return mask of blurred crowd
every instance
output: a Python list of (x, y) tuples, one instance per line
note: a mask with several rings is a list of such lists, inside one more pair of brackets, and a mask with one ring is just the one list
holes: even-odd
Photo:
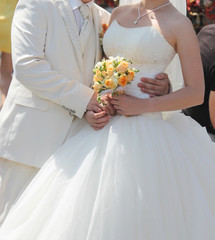
[(192, 22), (195, 29), (197, 33), (205, 26), (209, 24), (215, 23), (215, 0), (187, 0), (187, 15), (190, 19)]

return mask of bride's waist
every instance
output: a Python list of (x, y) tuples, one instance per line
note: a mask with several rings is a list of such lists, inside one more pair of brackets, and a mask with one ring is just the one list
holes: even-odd
[(141, 81), (141, 78), (155, 78), (155, 76), (160, 72), (154, 71), (149, 71), (145, 69), (138, 69), (138, 67), (135, 68), (139, 70), (139, 72), (135, 74), (135, 77), (131, 83), (132, 84), (127, 85), (124, 90), (127, 95), (131, 95), (140, 98), (148, 98), (150, 97), (149, 94), (145, 93), (142, 92), (140, 88), (139, 86), (138, 88), (138, 83), (142, 82)]
[(149, 94), (145, 93), (144, 94), (138, 86), (134, 86), (130, 85), (128, 86), (126, 86), (125, 90), (125, 94), (128, 95), (129, 95), (139, 98), (145, 99), (150, 98)]

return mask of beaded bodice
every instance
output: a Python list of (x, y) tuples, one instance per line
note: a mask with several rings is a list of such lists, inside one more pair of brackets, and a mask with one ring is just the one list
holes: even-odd
[(166, 68), (176, 54), (174, 49), (161, 34), (161, 33), (152, 26), (140, 27), (132, 28), (128, 28), (120, 26), (116, 20), (112, 22), (106, 33), (103, 40), (104, 50), (107, 56), (118, 56), (123, 57), (133, 62), (132, 66), (139, 70), (140, 70), (137, 74), (131, 85), (128, 85), (125, 90), (127, 94), (128, 94), (143, 98), (149, 98), (148, 94), (141, 93), (139, 88), (137, 86), (138, 81), (139, 83), (141, 77), (155, 77), (156, 74), (164, 72)]

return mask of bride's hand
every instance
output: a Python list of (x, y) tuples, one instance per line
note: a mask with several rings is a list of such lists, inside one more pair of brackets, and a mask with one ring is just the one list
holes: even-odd
[(118, 96), (114, 94), (112, 98), (111, 102), (119, 115), (124, 115), (128, 116), (133, 115), (138, 115), (143, 113), (146, 112), (144, 108), (144, 101), (146, 101), (145, 99), (141, 99), (133, 96), (127, 95), (120, 95)]
[(110, 94), (106, 94), (101, 96), (101, 100), (104, 105), (105, 109), (107, 115), (109, 115), (113, 116), (115, 113), (116, 112), (112, 104), (111, 103), (111, 96)]

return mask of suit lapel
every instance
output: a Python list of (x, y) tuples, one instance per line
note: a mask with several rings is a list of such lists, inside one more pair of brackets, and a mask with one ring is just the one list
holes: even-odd
[(63, 19), (68, 32), (71, 40), (74, 47), (74, 51), (80, 70), (81, 73), (83, 69), (83, 61), (81, 53), (81, 49), (80, 40), (78, 29), (74, 15), (73, 11), (68, 1), (69, 0), (55, 0), (56, 4)]
[(100, 59), (101, 61), (101, 53), (102, 55), (101, 51), (101, 48), (99, 40), (99, 33), (101, 26), (100, 18), (99, 13), (99, 8), (98, 10), (95, 4), (94, 5), (92, 9), (93, 18), (94, 24), (95, 33), (96, 41), (96, 52), (95, 63), (97, 63)]

